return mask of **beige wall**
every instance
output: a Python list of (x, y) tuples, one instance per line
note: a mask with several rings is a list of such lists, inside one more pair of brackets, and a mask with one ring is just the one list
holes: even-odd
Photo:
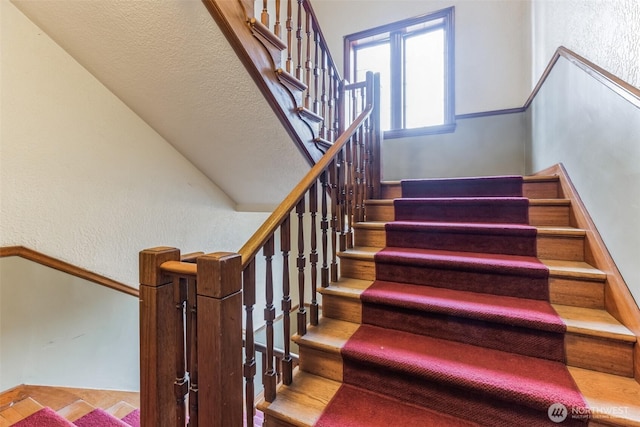
[(0, 181), (0, 246), (22, 245), (134, 286), (138, 283), (137, 252), (144, 248), (163, 245), (176, 246), (185, 251), (237, 250), (265, 218), (266, 213), (240, 213), (235, 211), (231, 200), (217, 187), (8, 1), (0, 1), (2, 12), (2, 95)]
[(636, 0), (533, 0), (532, 5), (533, 39), (533, 69), (534, 82), (538, 79), (558, 46), (563, 45), (631, 84), (640, 88), (640, 3)]

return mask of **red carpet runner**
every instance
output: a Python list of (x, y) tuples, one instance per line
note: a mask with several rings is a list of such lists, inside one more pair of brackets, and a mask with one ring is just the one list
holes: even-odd
[(565, 325), (549, 303), (548, 269), (536, 259), (536, 228), (528, 226), (528, 200), (522, 197), (522, 177), (487, 177), (489, 178), (402, 181), (403, 198), (394, 201), (396, 220), (386, 225), (387, 247), (376, 255), (376, 282), (362, 294), (363, 324), (343, 348), (344, 383), (319, 420), (316, 426), (459, 426), (474, 425), (497, 426), (528, 426), (585, 425), (570, 416), (560, 424), (551, 421), (549, 414), (555, 404), (562, 404), (569, 410), (587, 407), (565, 365), (564, 342)]
[(139, 410), (135, 410), (124, 418), (120, 420), (100, 409), (96, 409), (72, 423), (59, 415), (50, 408), (44, 408), (12, 426), (14, 427), (139, 427), (140, 423), (139, 416)]

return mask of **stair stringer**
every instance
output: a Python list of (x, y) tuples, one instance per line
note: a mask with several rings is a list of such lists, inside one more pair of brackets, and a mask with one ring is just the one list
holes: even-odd
[[(257, 36), (252, 29), (251, 21), (254, 16), (246, 1), (210, 0), (202, 0), (267, 101), (271, 106), (286, 130), (309, 162), (313, 164), (322, 157), (323, 153), (318, 147), (315, 141), (317, 137), (309, 123), (301, 116), (294, 92), (281, 82), (277, 72), (279, 65), (278, 61), (279, 55), (276, 51), (277, 47), (267, 47), (263, 37)], [(256, 25), (263, 25), (254, 20)]]
[[(557, 175), (560, 183), (560, 196), (570, 200), (570, 216), (571, 226), (586, 230), (585, 243), (585, 261), (602, 271), (606, 273), (605, 290), (605, 309), (617, 320), (634, 333), (636, 337), (640, 337), (640, 310), (597, 229), (586, 208), (569, 177), (563, 164), (559, 163), (535, 174), (536, 175)], [(634, 349), (634, 379), (640, 383), (640, 345), (637, 340)]]

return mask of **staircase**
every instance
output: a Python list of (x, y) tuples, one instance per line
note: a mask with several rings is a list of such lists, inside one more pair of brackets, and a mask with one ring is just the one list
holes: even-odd
[[(267, 426), (354, 425), (490, 425), (557, 425), (552, 416), (566, 415), (565, 425), (640, 426), (640, 387), (635, 380), (633, 354), (636, 337), (604, 309), (606, 274), (585, 262), (585, 231), (572, 226), (571, 201), (563, 198), (558, 176), (525, 177), (518, 194), (484, 191), (476, 180), (438, 180), (426, 184), (436, 190), (426, 196), (411, 189), (412, 182), (382, 184), (382, 199), (366, 201), (366, 220), (354, 226), (354, 246), (340, 253), (341, 279), (322, 289), (322, 317), (317, 327), (309, 327), (305, 335), (293, 337), (299, 347), (300, 363), (291, 386), (281, 386), (274, 402), (261, 404)], [(475, 283), (485, 280), (476, 274), (479, 268), (498, 259), (533, 264), (522, 267), (549, 271), (544, 279), (546, 298), (560, 318), (562, 331), (548, 318), (539, 296), (527, 295), (531, 285), (508, 290), (521, 279), (501, 273), (490, 278), (500, 284), (489, 291), (474, 289)], [(457, 267), (472, 273), (456, 285), (457, 276), (443, 273), (444, 257), (453, 255), (464, 261)], [(521, 321), (513, 317), (526, 299), (526, 310), (535, 311), (537, 320), (514, 332), (511, 327)], [(521, 223), (510, 214), (524, 199), (529, 225)], [(559, 345), (541, 346), (538, 336), (560, 334)], [(388, 247), (401, 254), (401, 267), (389, 266)], [(507, 204), (500, 207), (470, 207), (469, 199)], [(358, 339), (376, 343), (367, 351), (352, 349)], [(396, 301), (390, 295), (409, 292), (421, 297)], [(533, 249), (522, 239), (532, 228), (534, 235)], [(564, 403), (565, 414), (549, 409), (555, 403)], [(436, 371), (444, 364), (456, 364), (454, 369), (445, 373)], [(498, 338), (489, 339), (497, 324), (503, 325)], [(494, 366), (468, 366), (494, 359)], [(576, 402), (567, 397), (577, 385)], [(515, 381), (493, 381), (497, 377), (514, 377)], [(388, 316), (396, 318), (395, 326), (386, 325)], [(445, 199), (448, 206), (462, 204), (456, 209), (439, 206)], [(484, 310), (469, 309), (479, 302)], [(401, 275), (411, 278), (395, 283)], [(479, 382), (489, 386), (486, 390), (478, 387)]]
[(139, 392), (124, 392), (100, 390), (54, 387), (22, 385), (0, 394), (0, 427), (13, 426), (21, 427), (42, 426), (50, 427), (67, 426), (90, 427), (136, 427), (140, 426), (139, 413)]

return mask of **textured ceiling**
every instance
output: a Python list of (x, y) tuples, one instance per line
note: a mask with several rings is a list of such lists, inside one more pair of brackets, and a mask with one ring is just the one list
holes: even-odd
[(233, 199), (241, 210), (276, 206), (310, 168), (263, 97), (201, 1), (195, 0), (11, 0), (19, 9)]

